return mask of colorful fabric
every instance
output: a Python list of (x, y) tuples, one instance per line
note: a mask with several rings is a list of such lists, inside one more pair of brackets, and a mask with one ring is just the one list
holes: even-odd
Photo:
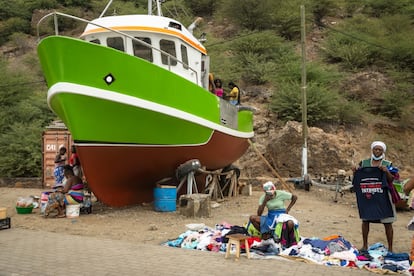
[(216, 95), (216, 96), (221, 97), (222, 97), (224, 92), (223, 88), (216, 88), (214, 91)]
[(44, 215), (47, 217), (50, 213), (51, 212), (55, 210), (58, 210), (59, 206), (62, 207), (64, 206), (64, 196), (62, 192), (58, 191), (51, 193), (49, 193), (48, 197), (48, 201), (46, 206), (45, 208)]
[(261, 234), (260, 231), (255, 228), (253, 224), (249, 221), (245, 227), (246, 228), (249, 235), (253, 237), (257, 237), (261, 238)]
[(69, 164), (73, 167), (73, 166), (78, 165), (80, 164), (79, 157), (77, 153), (72, 153), (72, 154), (69, 160)]
[(267, 216), (261, 216), (260, 221), (260, 231), (263, 235), (265, 233), (272, 232), (274, 229), (274, 222), (277, 217), (282, 214), (284, 214), (286, 213), (286, 209), (279, 209), (275, 210), (269, 210)]
[(64, 201), (66, 205), (70, 205), (82, 203), (83, 202), (84, 194), (84, 190), (83, 192), (84, 187), (83, 183), (82, 183), (72, 186), (71, 188), (65, 196), (65, 197)]
[(276, 188), (274, 184), (272, 183), (274, 182), (269, 181), (263, 184), (263, 191), (266, 193), (274, 194), (276, 192)]
[(290, 247), (290, 246), (299, 244), (300, 239), (300, 235), (298, 230), (298, 226), (296, 223), (292, 231), (289, 232), (287, 229), (287, 222), (279, 222), (278, 224), (277, 222), (274, 232), (275, 236), (279, 239), (282, 246), (284, 248)]
[(237, 105), (238, 102), (238, 99), (239, 91), (238, 87), (233, 87), (229, 94), (229, 98), (230, 102), (235, 101)]
[(59, 166), (55, 167), (54, 171), (55, 183), (58, 184), (63, 184), (64, 176), (64, 166)]

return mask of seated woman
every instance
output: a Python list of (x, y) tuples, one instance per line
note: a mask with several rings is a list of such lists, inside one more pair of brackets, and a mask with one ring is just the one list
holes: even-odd
[(75, 176), (71, 165), (64, 165), (64, 175), (66, 179), (65, 186), (63, 187), (57, 187), (55, 191), (49, 194), (48, 198), (48, 202), (45, 211), (45, 217), (48, 217), (52, 211), (57, 210), (57, 217), (60, 218), (65, 217), (65, 208), (67, 205), (78, 204), (82, 203), (84, 198), (84, 185), (82, 180), (79, 176)]
[[(276, 188), (272, 182), (268, 182), (263, 185), (264, 194), (260, 197), (257, 211), (257, 215), (252, 215), (249, 220), (257, 230), (261, 232), (262, 239), (268, 239), (274, 236), (281, 242), (284, 247), (289, 247), (299, 241), (299, 238), (297, 228), (298, 223), (294, 217), (287, 215), (290, 210), (297, 201), (297, 196), (292, 194), (292, 193), (281, 190), (276, 190)], [(268, 209), (268, 215), (262, 215), (266, 206)], [(291, 201), (286, 209), (285, 207), (285, 201)]]
[(65, 196), (64, 197), (64, 201), (65, 205), (79, 204), (83, 202), (84, 196), (84, 185), (82, 180), (79, 176), (75, 175), (72, 166), (68, 165), (67, 164), (64, 168), (64, 174), (67, 180), (65, 186), (63, 190)]

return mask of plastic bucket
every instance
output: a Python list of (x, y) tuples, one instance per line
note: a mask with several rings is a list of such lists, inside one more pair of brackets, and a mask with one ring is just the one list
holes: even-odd
[(154, 207), (156, 211), (165, 212), (169, 212), (176, 211), (176, 188), (175, 186), (171, 186), (165, 187), (165, 186), (161, 188), (156, 187), (154, 190)]
[(79, 204), (76, 204), (72, 205), (67, 205), (66, 208), (66, 217), (69, 218), (74, 218), (79, 217), (80, 210), (80, 206)]
[(43, 214), (44, 214), (48, 201), (48, 196), (50, 192), (42, 192), (40, 199), (40, 213)]

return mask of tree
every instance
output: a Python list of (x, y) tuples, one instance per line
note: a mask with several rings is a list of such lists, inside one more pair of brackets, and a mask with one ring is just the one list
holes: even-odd
[(0, 61), (0, 101), (0, 152), (3, 152), (0, 156), (0, 176), (15, 177), (20, 177), (39, 176), (42, 168), (41, 137), (42, 130), (46, 124), (50, 121), (53, 115), (47, 107), (45, 100), (44, 93), (37, 93), (32, 90), (36, 89), (36, 83), (24, 76), (32, 74), (20, 72), (13, 72), (7, 68), (7, 63), (4, 61)]

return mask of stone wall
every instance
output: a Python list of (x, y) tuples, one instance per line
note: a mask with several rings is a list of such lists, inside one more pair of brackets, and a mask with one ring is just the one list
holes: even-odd
[(0, 187), (19, 188), (44, 188), (42, 183), (41, 178), (0, 178)]

